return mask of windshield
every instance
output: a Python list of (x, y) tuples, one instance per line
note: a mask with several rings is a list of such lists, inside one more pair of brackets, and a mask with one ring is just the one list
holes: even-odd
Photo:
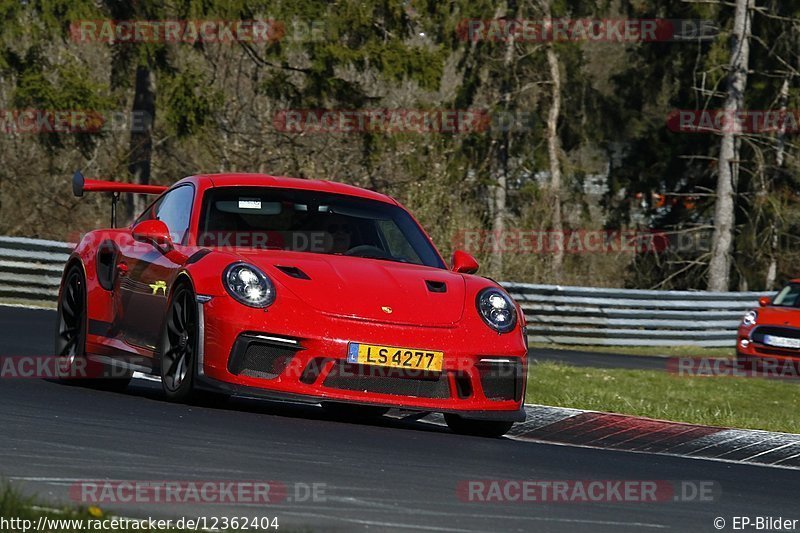
[(776, 296), (773, 300), (772, 305), (778, 306), (795, 307), (800, 307), (800, 284), (792, 283), (785, 286)]
[(407, 212), (400, 207), (382, 202), (342, 195), (291, 189), (228, 187), (210, 189), (205, 193), (198, 235), (198, 244), (202, 246), (291, 250), (292, 251), (353, 256), (417, 264), (440, 268), (445, 266), (425, 235)]

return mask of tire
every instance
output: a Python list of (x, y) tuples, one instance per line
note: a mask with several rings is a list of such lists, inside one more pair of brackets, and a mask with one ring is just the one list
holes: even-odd
[(170, 301), (164, 322), (161, 340), (159, 344), (159, 358), (160, 374), (164, 393), (170, 401), (186, 403), (198, 399), (198, 395), (194, 385), (196, 370), (196, 357), (198, 346), (198, 318), (194, 295), (191, 289), (185, 283), (176, 288)]
[(458, 434), (484, 437), (491, 438), (497, 438), (502, 436), (510, 430), (514, 422), (485, 420), (477, 420), (465, 419), (458, 415), (445, 412), (444, 417), (446, 422), (451, 431)]
[(334, 402), (323, 402), (322, 406), (326, 414), (338, 420), (358, 422), (359, 421), (367, 421), (379, 418), (388, 412), (389, 408), (384, 407), (342, 403)]
[(128, 386), (132, 377), (131, 372), (121, 377), (105, 377), (97, 379), (74, 377), (79, 375), (98, 376), (105, 376), (107, 368), (103, 365), (86, 359), (87, 302), (86, 285), (82, 269), (77, 265), (73, 265), (65, 274), (62, 285), (61, 297), (58, 302), (55, 338), (55, 353), (60, 359), (58, 366), (62, 376), (57, 380), (62, 383), (86, 386), (108, 391), (123, 392)]

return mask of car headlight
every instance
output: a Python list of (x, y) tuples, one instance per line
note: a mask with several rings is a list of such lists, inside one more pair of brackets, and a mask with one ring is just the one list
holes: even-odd
[(276, 294), (275, 287), (268, 277), (259, 269), (245, 263), (234, 263), (226, 268), (223, 274), (223, 284), (230, 295), (239, 302), (250, 307), (265, 308), (274, 302)]
[(477, 310), (486, 324), (495, 330), (501, 333), (505, 333), (513, 330), (517, 322), (517, 315), (514, 303), (509, 296), (499, 289), (493, 288), (489, 288), (481, 291), (478, 295), (476, 301)]
[(756, 324), (757, 318), (757, 311), (752, 310), (745, 313), (745, 314), (742, 320), (742, 324), (746, 326), (750, 326)]

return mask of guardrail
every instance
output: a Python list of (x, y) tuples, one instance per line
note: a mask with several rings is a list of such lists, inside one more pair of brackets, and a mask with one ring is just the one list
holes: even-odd
[[(766, 293), (753, 292), (660, 291), (556, 286), (505, 282), (501, 283), (520, 304), (526, 316), (530, 341), (539, 343), (622, 346), (655, 346), (688, 345), (719, 347), (734, 345), (736, 328), (742, 315), (746, 310), (757, 306), (757, 299)], [(32, 301), (52, 305), (56, 300), (63, 267), (73, 246), (62, 242), (22, 238), (0, 237), (0, 298), (8, 300)]]
[(63, 242), (11, 237), (0, 237), (0, 298), (14, 301), (18, 300), (52, 304), (56, 301), (63, 269), (73, 246)]
[(528, 322), (529, 341), (539, 343), (622, 346), (659, 346), (690, 345), (712, 347), (734, 347), (736, 331), (744, 311), (758, 306), (758, 298), (768, 293), (755, 292), (662, 291), (576, 287), (511, 283), (501, 283), (522, 307)]

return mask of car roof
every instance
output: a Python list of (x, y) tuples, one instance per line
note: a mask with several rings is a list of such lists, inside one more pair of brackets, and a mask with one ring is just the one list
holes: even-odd
[(189, 179), (193, 178), (201, 182), (205, 182), (208, 187), (268, 187), (294, 189), (325, 192), (363, 198), (398, 205), (394, 199), (387, 195), (366, 189), (342, 183), (324, 180), (306, 179), (251, 173), (223, 173), (219, 174), (206, 174), (193, 176)]

